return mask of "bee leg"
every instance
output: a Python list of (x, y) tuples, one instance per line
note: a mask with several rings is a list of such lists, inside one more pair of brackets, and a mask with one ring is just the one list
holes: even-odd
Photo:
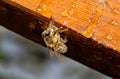
[(67, 29), (62, 29), (62, 27), (57, 30), (60, 34), (61, 33), (69, 30)]
[(61, 30), (61, 33), (67, 31), (68, 31), (68, 29), (65, 29)]
[(47, 29), (48, 25), (47, 23), (41, 23), (39, 20), (39, 23), (41, 27), (41, 28), (43, 31)]
[(50, 21), (49, 24), (49, 26), (52, 26), (54, 23), (54, 21)]
[(66, 37), (63, 39), (64, 38), (59, 39), (62, 41), (60, 42), (66, 43), (68, 41)]
[(60, 62), (66, 63), (66, 61), (63, 56), (59, 53), (55, 52), (56, 57), (57, 57)]

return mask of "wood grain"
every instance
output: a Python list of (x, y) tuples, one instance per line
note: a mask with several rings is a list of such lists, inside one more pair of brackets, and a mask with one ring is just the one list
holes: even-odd
[[(45, 45), (43, 41), (41, 36), (42, 30), (40, 26), (43, 26), (51, 20), (55, 21), (55, 25), (59, 27), (60, 26), (62, 26), (66, 28), (69, 28), (69, 31), (65, 32), (64, 35), (67, 36), (68, 40), (67, 47), (68, 45), (68, 51), (65, 55), (73, 59), (90, 67), (110, 76), (114, 78), (120, 78), (120, 49), (120, 26), (119, 28), (120, 22), (120, 11), (119, 9), (120, 5), (120, 1), (118, 0), (105, 0), (107, 1), (101, 3), (97, 0), (56, 0), (21, 0), (3, 0), (0, 2), (2, 7), (2, 9), (0, 8), (1, 13), (0, 17), (4, 17), (3, 22), (1, 18), (0, 23), (5, 27), (12, 30), (17, 33), (43, 45)], [(39, 21), (41, 21), (41, 24), (39, 24)]]

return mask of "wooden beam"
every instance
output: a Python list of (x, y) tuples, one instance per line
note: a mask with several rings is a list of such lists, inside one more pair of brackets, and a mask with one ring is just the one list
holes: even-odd
[(21, 0), (1, 0), (0, 3), (0, 24), (9, 29), (27, 38), (32, 40), (45, 46), (45, 44), (41, 36), (42, 31), (41, 26), (44, 26), (48, 24), (49, 20), (51, 20), (51, 16), (57, 27), (61, 26), (70, 29), (63, 34), (68, 38), (68, 43), (66, 44), (68, 47), (68, 52), (63, 55), (65, 55), (73, 59), (90, 67), (96, 70), (114, 78), (120, 78), (120, 27), (119, 29), (120, 21), (120, 13), (119, 9), (120, 5), (120, 1), (116, 0), (105, 0), (107, 1), (101, 0), (56, 0)]

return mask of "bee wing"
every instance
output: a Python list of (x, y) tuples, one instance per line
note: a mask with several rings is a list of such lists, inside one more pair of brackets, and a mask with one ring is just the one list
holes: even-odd
[(51, 49), (52, 48), (46, 47), (48, 48), (48, 52), (51, 59), (53, 57), (53, 53)]
[(63, 56), (59, 53), (55, 52), (55, 54), (59, 61), (64, 62), (62, 63), (66, 63), (66, 61)]

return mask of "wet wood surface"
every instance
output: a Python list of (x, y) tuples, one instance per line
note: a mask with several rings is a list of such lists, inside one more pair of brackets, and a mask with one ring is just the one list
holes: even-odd
[(64, 54), (68, 57), (86, 65), (98, 71), (114, 78), (120, 78), (120, 7), (120, 1), (118, 0), (105, 0), (107, 1), (101, 0), (50, 0), (1, 0), (0, 3), (0, 24), (9, 29), (29, 39), (41, 44), (42, 45), (46, 46), (41, 36), (42, 30), (41, 26), (46, 26), (50, 20), (54, 21), (54, 23), (57, 27), (64, 26), (62, 27), (67, 28), (70, 29), (63, 34), (63, 35), (67, 37), (68, 41), (66, 45), (68, 46), (68, 52)]

